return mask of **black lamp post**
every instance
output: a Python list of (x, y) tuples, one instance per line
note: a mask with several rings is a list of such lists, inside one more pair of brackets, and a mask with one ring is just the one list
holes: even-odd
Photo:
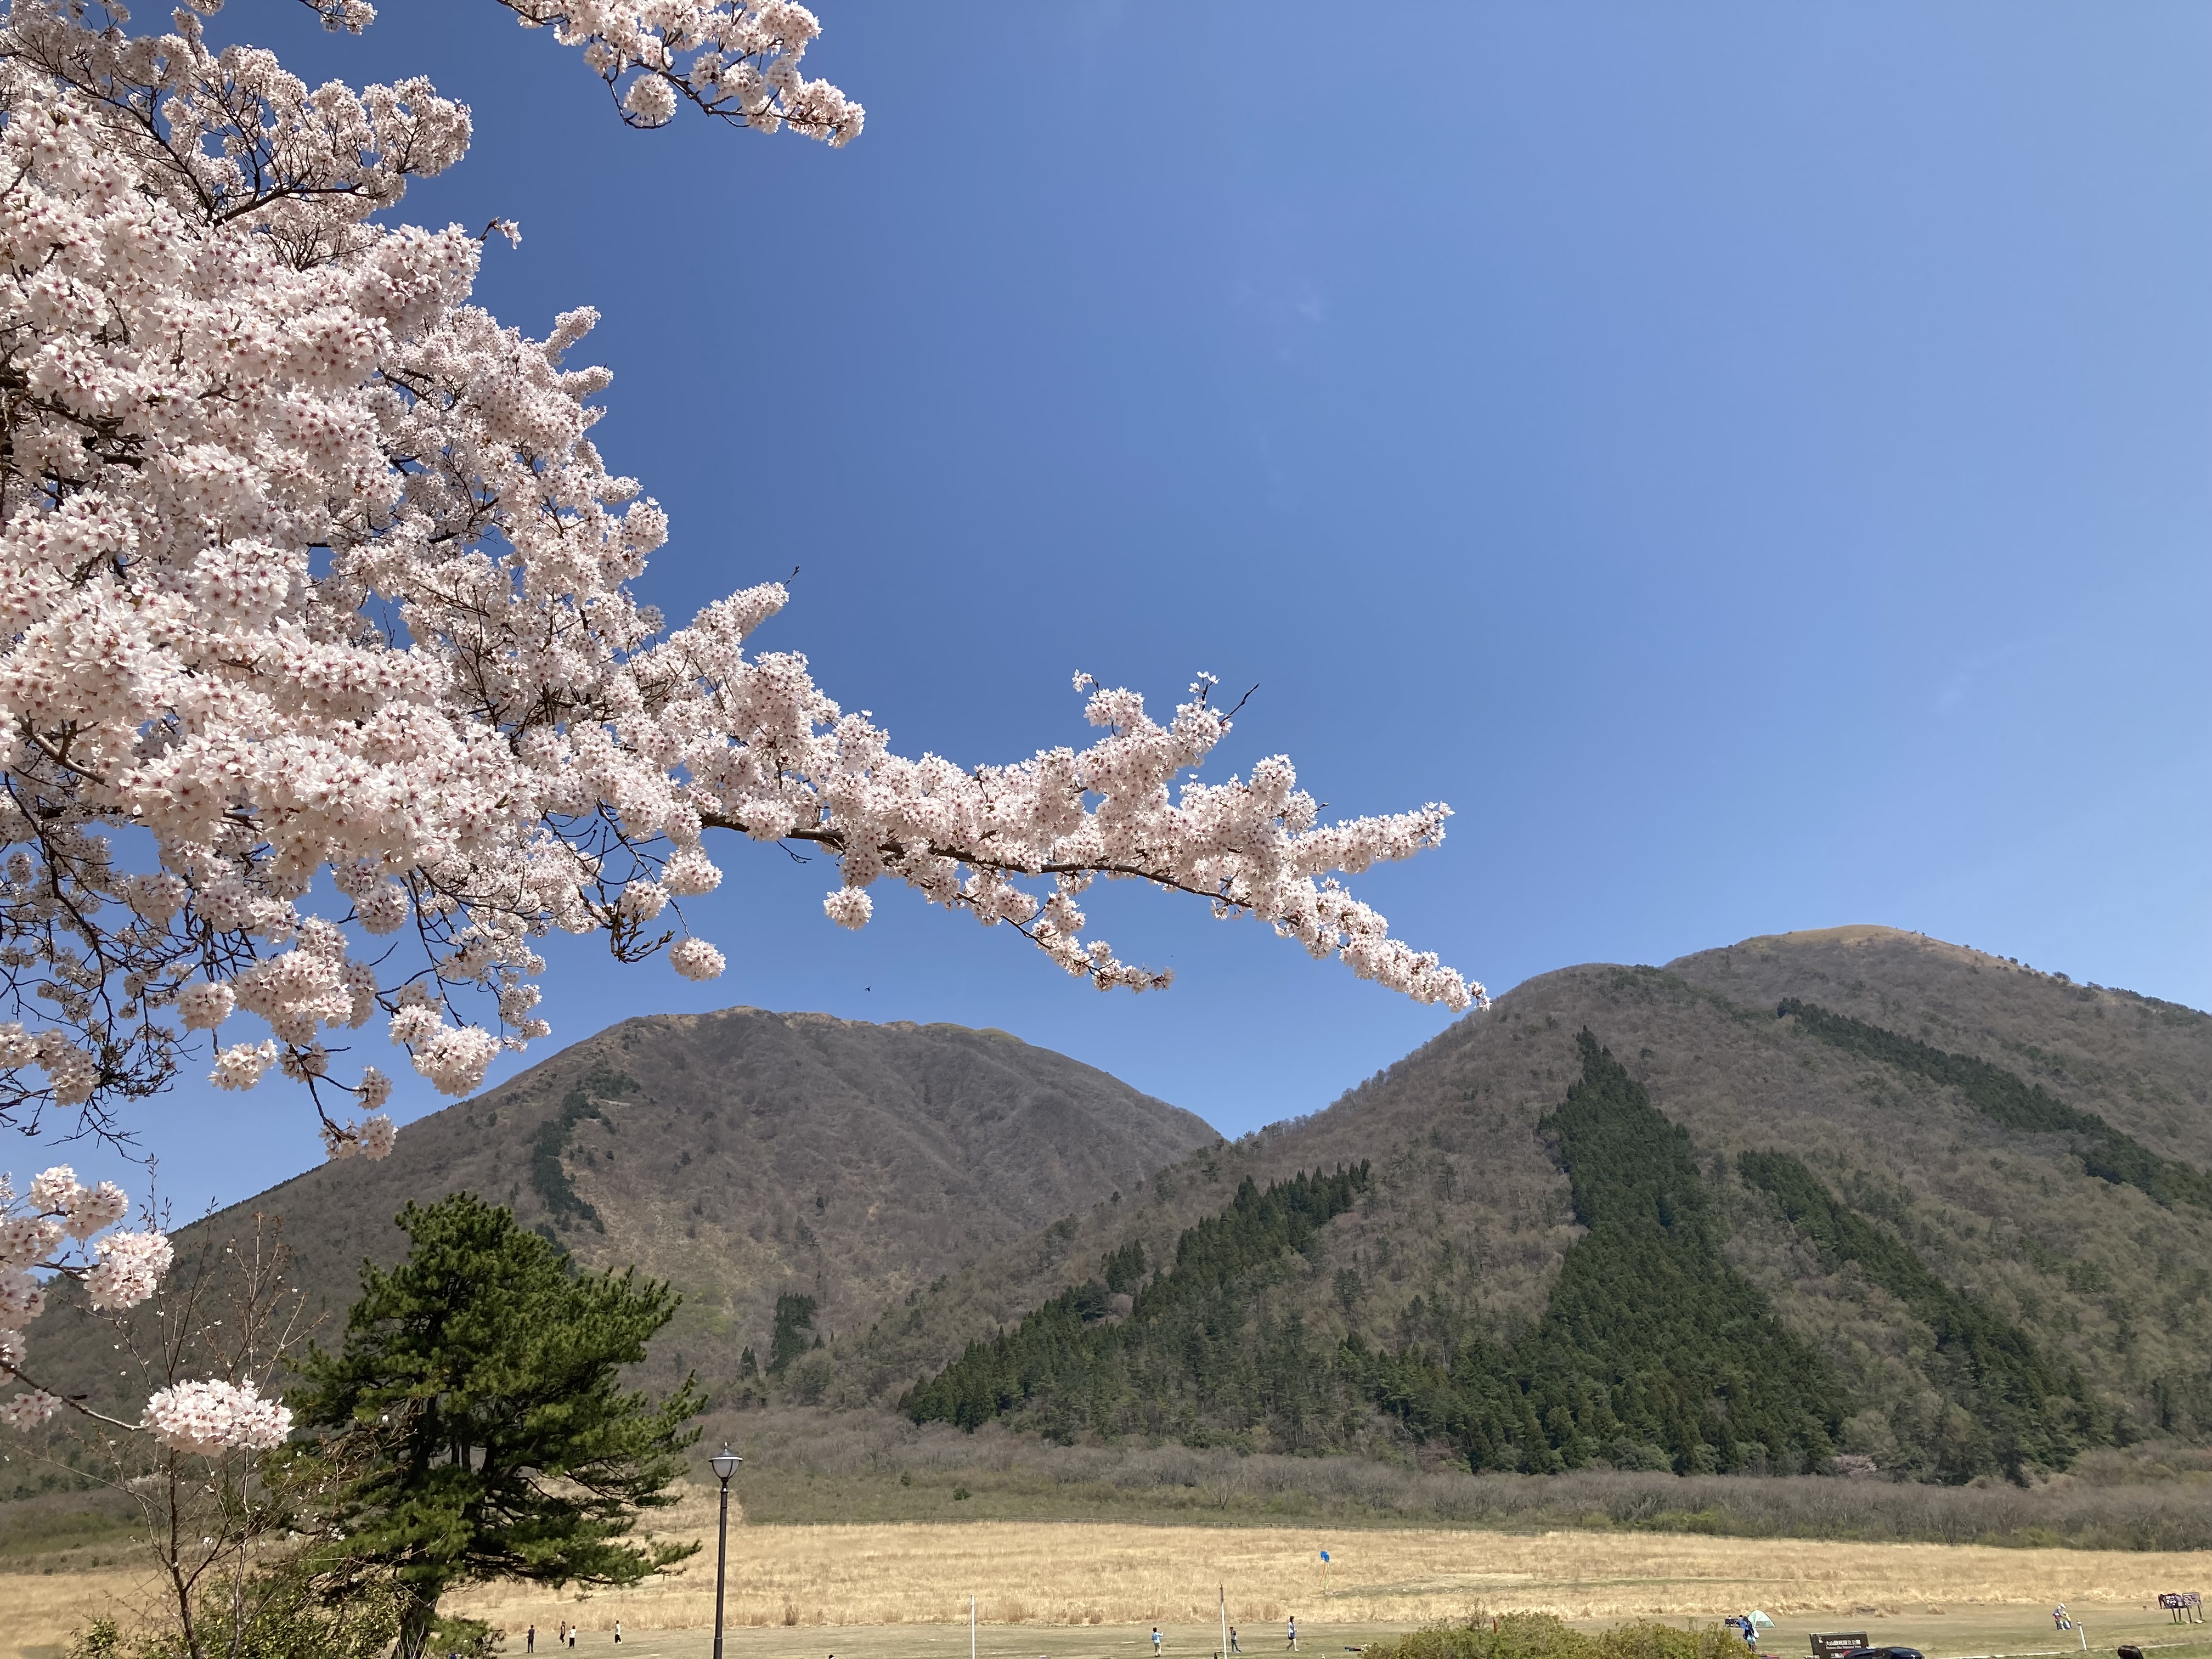
[(729, 1482), (743, 1458), (730, 1451), (726, 1440), (720, 1453), (708, 1460), (720, 1483), (720, 1515), (717, 1562), (717, 1580), (713, 1655), (714, 1659), (723, 1659), (723, 1639)]

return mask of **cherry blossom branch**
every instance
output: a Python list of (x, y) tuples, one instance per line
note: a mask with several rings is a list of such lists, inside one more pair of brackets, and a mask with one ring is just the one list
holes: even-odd
[(40, 1270), (76, 1280), (92, 1312), (118, 1313), (140, 1306), (152, 1297), (173, 1260), (173, 1246), (149, 1209), (143, 1231), (117, 1231), (130, 1206), (126, 1195), (111, 1182), (86, 1188), (68, 1166), (55, 1166), (37, 1176), (21, 1200), (8, 1181), (0, 1177), (0, 1376), (23, 1382), (28, 1390), (0, 1405), (0, 1422), (23, 1429), (43, 1423), (64, 1408), (118, 1430), (148, 1433), (171, 1449), (207, 1452), (237, 1447), (265, 1449), (282, 1443), (290, 1431), (290, 1414), (279, 1402), (261, 1396), (251, 1381), (176, 1379), (153, 1393), (139, 1423), (128, 1422), (99, 1411), (84, 1396), (60, 1395), (39, 1384), (25, 1368), (26, 1329), (45, 1311), (47, 1294), (33, 1274)]
[(819, 21), (807, 8), (782, 0), (667, 0), (652, 7), (625, 0), (497, 0), (526, 27), (552, 27), (562, 46), (580, 47), (586, 64), (605, 81), (624, 123), (641, 129), (665, 125), (682, 101), (730, 124), (772, 133), (784, 127), (840, 148), (860, 135), (865, 118), (864, 108), (823, 80), (807, 81), (800, 67), (806, 48), (820, 33)]
[(37, 1420), (58, 1409), (68, 1409), (88, 1419), (129, 1432), (137, 1432), (142, 1425), (107, 1415), (88, 1404), (82, 1395), (58, 1395), (46, 1389), (21, 1367), (0, 1364), (0, 1375), (25, 1385), (33, 1392), (6, 1406), (0, 1406), (0, 1419), (21, 1425), (30, 1420)]
[[(989, 768), (900, 755), (871, 715), (845, 712), (814, 683), (803, 656), (748, 645), (789, 597), (777, 583), (744, 589), (672, 629), (636, 586), (671, 532), (666, 513), (591, 442), (607, 371), (568, 362), (599, 320), (588, 307), (561, 313), (542, 339), (501, 325), (471, 299), (489, 231), (396, 228), (377, 216), (466, 152), (472, 118), (425, 82), (309, 88), (264, 51), (210, 48), (191, 11), (151, 35), (45, 0), (0, 0), (0, 1123), (75, 1109), (80, 1132), (123, 1137), (113, 1104), (156, 1093), (193, 1063), (222, 1090), (254, 1088), (273, 1070), (307, 1091), (332, 1158), (391, 1149), (390, 1079), (373, 1066), (338, 1079), (339, 1035), (374, 1022), (437, 1091), (467, 1094), (499, 1056), (550, 1034), (538, 1012), (547, 934), (599, 935), (622, 962), (659, 954), (696, 981), (727, 966), (685, 912), (724, 878), (702, 840), (710, 829), (835, 860), (829, 919), (862, 927), (881, 879), (1018, 934), (1101, 989), (1167, 984), (1085, 934), (1081, 896), (1097, 879), (1133, 879), (1245, 916), (1404, 994), (1457, 1011), (1485, 994), (1350, 894), (1344, 880), (1442, 842), (1447, 808), (1327, 823), (1281, 756), (1218, 784), (1203, 771), (1231, 725), (1204, 677), (1164, 722), (1133, 693), (1077, 677), (1095, 741)], [(738, 124), (849, 142), (861, 109), (800, 66), (819, 23), (787, 0), (498, 0), (583, 56), (635, 126), (663, 123), (682, 102)], [(357, 0), (307, 0), (331, 27), (359, 30), (374, 14)]]

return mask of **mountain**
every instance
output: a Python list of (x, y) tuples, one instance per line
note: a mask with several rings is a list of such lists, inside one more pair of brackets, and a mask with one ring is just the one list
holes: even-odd
[[(780, 1336), (787, 1358), (971, 1262), (1218, 1139), (1204, 1121), (1091, 1067), (997, 1030), (850, 1021), (739, 1007), (714, 1014), (630, 1019), (568, 1048), (502, 1085), (407, 1126), (386, 1161), (326, 1164), (179, 1232), (180, 1260), (200, 1237), (250, 1232), (254, 1213), (277, 1216), (310, 1305), (343, 1318), (363, 1257), (390, 1263), (404, 1247), (392, 1218), (404, 1203), (465, 1188), (502, 1202), (590, 1267), (635, 1265), (684, 1291), (684, 1305), (654, 1350), (655, 1370), (696, 1367), (726, 1397), (740, 1380), (744, 1349), (769, 1364)], [(60, 1297), (33, 1334), (41, 1373), (78, 1382), (94, 1375), (101, 1328)]]
[(1691, 1468), (1795, 1468), (1858, 1458), (1897, 1474), (1948, 1480), (2063, 1466), (2085, 1448), (2149, 1434), (2212, 1437), (2212, 1182), (2204, 1167), (2212, 1018), (1888, 928), (1859, 927), (1759, 939), (1653, 969), (1588, 965), (1533, 979), (1316, 1115), (1192, 1155), (1141, 1188), (997, 1251), (835, 1346), (824, 1397), (970, 1424), (993, 1416), (1055, 1436), (1138, 1433), (1263, 1447), (1389, 1450), (1482, 1468), (1553, 1468), (1594, 1460)]
[[(1589, 1464), (1729, 1472), (1837, 1467), (1951, 1482), (2063, 1468), (2087, 1449), (2151, 1436), (2211, 1443), (2212, 1017), (1893, 929), (1856, 927), (1756, 939), (1655, 968), (1587, 964), (1532, 979), (1316, 1114), (1225, 1142), (1195, 1118), (1006, 1034), (747, 1011), (627, 1022), (404, 1132), (387, 1164), (325, 1168), (198, 1226), (210, 1238), (280, 1212), (311, 1302), (342, 1310), (362, 1256), (393, 1257), (399, 1204), (464, 1187), (500, 1200), (592, 1267), (635, 1263), (687, 1294), (648, 1381), (694, 1367), (726, 1405), (767, 1400), (1034, 1431), (1060, 1440), (1119, 1436), (1268, 1449), (1364, 1451), (1425, 1464), (1541, 1471)], [(101, 1330), (64, 1304), (42, 1319), (37, 1352), (70, 1382), (97, 1375)]]

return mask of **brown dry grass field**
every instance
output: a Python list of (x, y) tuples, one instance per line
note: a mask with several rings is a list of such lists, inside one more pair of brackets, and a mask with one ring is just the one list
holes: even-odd
[[(1484, 1609), (1549, 1611), (1588, 1625), (1642, 1616), (1707, 1620), (1756, 1606), (1778, 1620), (1769, 1651), (1802, 1656), (1809, 1630), (1850, 1630), (1923, 1647), (1933, 1656), (2081, 1650), (2070, 1634), (2058, 1650), (2047, 1609), (2060, 1600), (2086, 1616), (2092, 1651), (2107, 1656), (2119, 1641), (2187, 1641), (2212, 1629), (2174, 1630), (2151, 1603), (2160, 1589), (2199, 1588), (2210, 1562), (2203, 1555), (1716, 1538), (1667, 1534), (1402, 1529), (1333, 1534), (1316, 1528), (1217, 1528), (1073, 1522), (981, 1522), (732, 1527), (729, 1613), (734, 1659), (957, 1659), (971, 1591), (982, 1622), (978, 1659), (1140, 1659), (1158, 1624), (1167, 1659), (1199, 1659), (1216, 1648), (1216, 1590), (1224, 1586), (1247, 1653), (1280, 1652), (1286, 1614), (1301, 1618), (1304, 1653), (1327, 1656), (1380, 1635)], [(712, 1498), (702, 1492), (658, 1520), (662, 1536), (702, 1537), (708, 1550), (684, 1572), (637, 1589), (584, 1596), (495, 1588), (452, 1598), (451, 1610), (492, 1620), (511, 1632), (510, 1654), (533, 1621), (545, 1645), (562, 1620), (584, 1626), (577, 1659), (703, 1659), (713, 1605)], [(0, 1573), (0, 1656), (55, 1659), (71, 1629), (102, 1611), (130, 1613), (149, 1588), (107, 1547), (97, 1568), (82, 1550)], [(1321, 1599), (1318, 1551), (1334, 1556), (1328, 1601)], [(617, 1650), (610, 1632), (619, 1618), (627, 1639)]]

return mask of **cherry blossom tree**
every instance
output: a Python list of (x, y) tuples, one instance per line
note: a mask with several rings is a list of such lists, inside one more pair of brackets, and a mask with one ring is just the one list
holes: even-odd
[[(326, 1495), (351, 1467), (349, 1458), (281, 1456), (292, 1419), (274, 1395), (325, 1320), (309, 1307), (276, 1218), (258, 1213), (199, 1229), (155, 1288), (153, 1272), (143, 1272), (125, 1297), (95, 1291), (92, 1368), (122, 1378), (147, 1404), (138, 1423), (125, 1423), (92, 1409), (62, 1420), (11, 1454), (97, 1482), (136, 1520), (134, 1544), (152, 1572), (118, 1611), (165, 1626), (172, 1638), (112, 1646), (115, 1655), (246, 1653), (253, 1626), (300, 1619), (296, 1574), (270, 1568), (290, 1562), (302, 1540), (321, 1546), (332, 1532)], [(43, 1201), (58, 1201), (78, 1232), (122, 1202), (114, 1188), (82, 1188), (65, 1170), (40, 1176)], [(99, 1245), (109, 1267), (131, 1261), (133, 1243), (156, 1231), (149, 1214), (140, 1232), (111, 1234)], [(54, 1405), (42, 1389), (16, 1406), (21, 1416)], [(166, 1263), (171, 1247), (165, 1238), (154, 1249)], [(130, 1308), (141, 1290), (152, 1298)]]
[[(408, 185), (464, 156), (471, 115), (426, 82), (309, 88), (265, 51), (206, 42), (198, 0), (155, 33), (82, 0), (0, 0), (0, 1122), (30, 1129), (57, 1111), (102, 1134), (201, 1054), (219, 1088), (252, 1089), (275, 1069), (303, 1089), (333, 1158), (388, 1152), (390, 1079), (372, 1064), (339, 1076), (338, 1035), (377, 1023), (409, 1065), (447, 1096), (472, 1091), (497, 1055), (549, 1033), (535, 1011), (547, 934), (598, 935), (626, 963), (661, 954), (686, 978), (715, 978), (725, 954), (691, 930), (684, 903), (716, 889), (727, 843), (809, 843), (835, 863), (828, 920), (860, 928), (883, 881), (1024, 936), (1061, 969), (1105, 990), (1167, 984), (1085, 932), (1085, 896), (1097, 880), (1128, 879), (1271, 924), (1278, 933), (1419, 1000), (1462, 1010), (1484, 991), (1398, 939), (1341, 879), (1442, 841), (1446, 807), (1325, 823), (1284, 757), (1218, 783), (1194, 775), (1231, 727), (1205, 676), (1164, 722), (1133, 692), (1075, 678), (1094, 740), (992, 766), (896, 753), (885, 730), (817, 688), (801, 654), (748, 647), (789, 595), (773, 582), (734, 593), (672, 628), (635, 587), (671, 525), (637, 480), (611, 471), (589, 435), (609, 372), (570, 362), (598, 314), (579, 307), (534, 339), (470, 301), (488, 229), (421, 229), (392, 217)], [(577, 52), (629, 127), (658, 127), (681, 112), (843, 146), (862, 132), (862, 106), (803, 70), (817, 19), (784, 0), (494, 0)], [(270, 1434), (267, 1402), (190, 1395), (164, 1406), (165, 1434)], [(160, 1253), (112, 1233), (82, 1271), (130, 1279)], [(375, 15), (362, 0), (305, 0), (332, 29), (361, 30)], [(80, 1212), (33, 1192), (22, 1224), (71, 1234)]]

